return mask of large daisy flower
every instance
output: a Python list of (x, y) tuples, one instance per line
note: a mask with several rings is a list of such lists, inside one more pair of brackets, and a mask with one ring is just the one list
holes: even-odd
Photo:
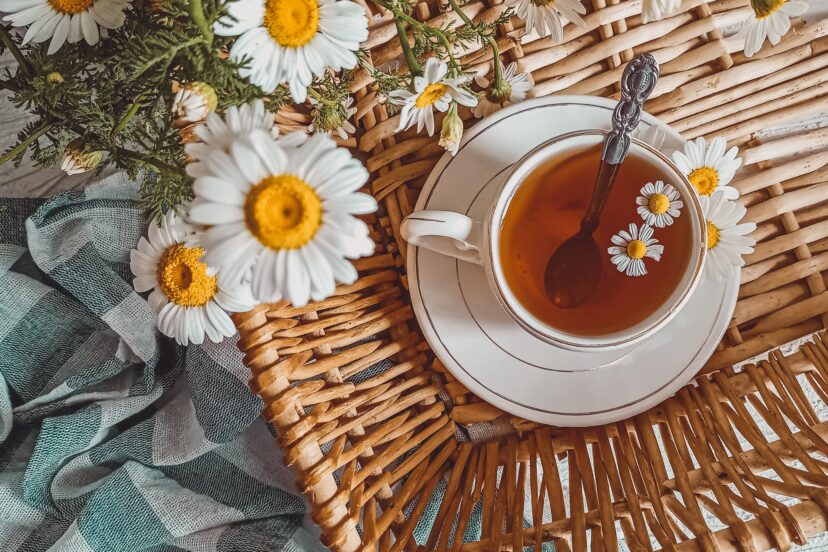
[(808, 8), (807, 2), (803, 0), (750, 0), (754, 13), (743, 22), (738, 34), (745, 38), (744, 54), (748, 57), (752, 56), (760, 50), (766, 38), (774, 45), (778, 44), (781, 39), (790, 29), (790, 18), (804, 14)]
[(653, 21), (657, 21), (672, 15), (677, 12), (681, 4), (681, 0), (643, 0), (642, 11), (642, 22), (647, 23)]
[(720, 190), (724, 191), (726, 199), (736, 199), (739, 195), (738, 190), (729, 185), (742, 162), (741, 158), (737, 158), (738, 150), (735, 146), (725, 153), (726, 141), (723, 137), (715, 137), (708, 146), (701, 136), (692, 141), (686, 142), (682, 151), (675, 151), (672, 156), (674, 162), (677, 166), (688, 178), (700, 195), (709, 196), (715, 191)]
[(356, 53), (360, 43), (368, 38), (367, 20), (364, 7), (349, 0), (238, 0), (227, 4), (228, 15), (216, 22), (215, 33), (227, 36), (239, 36), (231, 48), (230, 56), (235, 61), (247, 60), (247, 64), (239, 73), (268, 94), (279, 85), (286, 83), (295, 102), (304, 103), (313, 75), (323, 77), (326, 67), (336, 71), (353, 68), (357, 63)]
[(105, 29), (117, 29), (126, 21), (124, 11), (130, 4), (130, 0), (0, 0), (0, 11), (10, 13), (2, 19), (17, 27), (28, 27), (21, 44), (44, 42), (51, 37), (47, 54), (52, 54), (58, 51), (66, 41), (73, 43), (78, 42), (82, 38), (90, 45), (96, 44), (103, 31), (99, 31), (99, 26)]
[(674, 219), (679, 217), (683, 203), (680, 199), (680, 193), (671, 185), (659, 180), (654, 183), (648, 182), (640, 189), (640, 195), (636, 199), (638, 213), (647, 225), (659, 228), (663, 228), (672, 225)]
[(448, 70), (446, 63), (432, 57), (426, 61), (423, 76), (414, 77), (414, 92), (407, 90), (395, 90), (388, 95), (391, 103), (403, 106), (400, 113), (400, 120), (396, 131), (408, 129), (416, 123), (418, 133), (425, 127), (430, 137), (434, 132), (434, 120), (433, 109), (443, 112), (447, 111), (450, 106), (452, 100), (467, 107), (474, 107), (477, 103), (477, 97), (463, 87), (471, 78), (467, 75), (450, 78), (446, 77)]
[(755, 240), (746, 236), (756, 229), (756, 225), (752, 223), (746, 223), (738, 224), (746, 212), (746, 208), (740, 204), (727, 199), (724, 193), (718, 191), (709, 197), (705, 196), (699, 197), (703, 215), (707, 223), (707, 243), (708, 255), (706, 270), (718, 280), (725, 280), (733, 277), (734, 267), (740, 267), (744, 265), (742, 255), (753, 253)]
[(579, 0), (518, 0), (516, 7), (516, 15), (525, 21), (527, 32), (533, 30), (541, 37), (551, 36), (553, 42), (561, 42), (563, 38), (563, 23), (560, 16), (582, 27), (587, 26), (580, 16), (586, 14), (586, 9)]
[(659, 244), (657, 239), (653, 238), (653, 229), (646, 224), (642, 224), (640, 228), (634, 223), (630, 223), (628, 231), (623, 230), (612, 236), (611, 240), (614, 245), (608, 248), (608, 252), (611, 256), (611, 261), (616, 267), (618, 271), (634, 277), (643, 276), (647, 274), (644, 258), (649, 258), (659, 262), (665, 246)]
[(235, 335), (236, 329), (227, 312), (243, 312), (251, 309), (255, 304), (248, 289), (242, 286), (229, 287), (218, 281), (215, 273), (201, 260), (203, 249), (189, 245), (194, 229), (176, 218), (171, 210), (159, 224), (150, 224), (147, 238), (141, 237), (136, 248), (130, 252), (130, 268), (135, 277), (133, 283), (135, 290), (140, 293), (150, 291), (149, 302), (151, 309), (157, 315), (156, 324), (161, 333), (173, 338), (181, 345), (201, 344), (206, 336), (213, 342), (219, 342), (226, 337)]
[(298, 146), (289, 146), (261, 131), (255, 131), (234, 141), (227, 152), (216, 150), (204, 162), (206, 170), (195, 179), (194, 199), (190, 207), (190, 217), (194, 222), (211, 225), (198, 239), (206, 251), (204, 261), (231, 282), (238, 282), (250, 275), (253, 294), (259, 302), (274, 302), (286, 298), (295, 306), (305, 305), (309, 299), (320, 300), (334, 293), (335, 283), (352, 283), (357, 277), (357, 272), (348, 260), (371, 254), (375, 248), (367, 225), (353, 215), (371, 213), (378, 207), (372, 196), (356, 192), (367, 181), (368, 171), (345, 149), (339, 148), (328, 134), (316, 134)]
[(481, 118), (493, 113), (507, 105), (523, 101), (533, 86), (533, 81), (530, 73), (517, 73), (517, 62), (512, 62), (506, 67), (498, 60), (499, 69), (502, 76), (502, 81), (499, 87), (495, 81), (491, 82), (484, 77), (476, 77), (475, 82), (484, 89), (483, 96), (473, 110), (474, 117)]

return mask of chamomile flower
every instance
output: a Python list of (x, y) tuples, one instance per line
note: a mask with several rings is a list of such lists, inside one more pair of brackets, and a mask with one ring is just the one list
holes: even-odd
[(276, 140), (263, 131), (254, 131), (233, 141), (227, 153), (216, 149), (204, 163), (205, 169), (195, 180), (189, 215), (194, 222), (211, 225), (199, 237), (199, 242), (205, 249), (204, 261), (230, 282), (239, 282), (250, 276), (254, 298), (262, 303), (287, 299), (295, 306), (305, 305), (309, 299), (320, 300), (333, 294), (336, 282), (353, 283), (358, 273), (348, 260), (371, 254), (375, 250), (367, 225), (355, 216), (375, 211), (378, 203), (370, 196), (356, 191), (367, 182), (368, 172), (346, 149), (338, 147), (328, 134), (315, 134), (300, 145), (285, 145), (285, 139)]
[(741, 158), (737, 158), (738, 150), (735, 146), (725, 152), (726, 140), (721, 137), (715, 137), (708, 145), (703, 137), (699, 137), (692, 141), (686, 142), (682, 151), (675, 151), (672, 156), (675, 165), (688, 177), (700, 196), (709, 196), (717, 190), (722, 190), (727, 199), (736, 199), (739, 195), (738, 190), (729, 185), (742, 162)]
[(189, 245), (195, 229), (178, 219), (170, 210), (159, 224), (153, 223), (149, 226), (148, 237), (140, 239), (137, 247), (130, 252), (130, 268), (135, 277), (132, 284), (138, 293), (150, 291), (149, 304), (153, 312), (157, 315), (156, 324), (160, 332), (175, 339), (180, 345), (201, 344), (206, 336), (213, 342), (219, 342), (226, 337), (235, 335), (236, 329), (227, 312), (244, 312), (251, 309), (255, 304), (248, 288), (241, 286), (228, 287), (218, 279), (215, 272), (202, 261), (203, 249)]
[(278, 85), (286, 83), (295, 102), (302, 103), (306, 100), (308, 87), (314, 76), (322, 77), (327, 67), (335, 71), (354, 68), (357, 63), (356, 51), (368, 35), (367, 20), (364, 7), (350, 0), (237, 0), (227, 4), (227, 14), (214, 25), (215, 33), (226, 36), (238, 36), (230, 51), (230, 56), (235, 62), (248, 61), (239, 73), (267, 93), (273, 92)]
[(171, 109), (172, 113), (176, 118), (176, 123), (180, 126), (185, 126), (190, 123), (201, 121), (211, 112), (215, 110), (217, 103), (217, 96), (215, 91), (209, 84), (202, 82), (193, 82), (182, 85), (176, 92)]
[(116, 29), (122, 26), (126, 17), (123, 11), (131, 5), (130, 0), (0, 0), (0, 12), (10, 13), (3, 18), (16, 27), (28, 27), (21, 44), (44, 42), (51, 38), (47, 54), (51, 55), (58, 51), (65, 42), (75, 43), (83, 39), (90, 45), (96, 44), (106, 29)]
[(103, 159), (104, 151), (92, 151), (86, 148), (80, 139), (76, 139), (65, 148), (61, 164), (61, 169), (69, 175), (81, 174), (97, 168)]
[(707, 223), (707, 240), (708, 258), (705, 268), (715, 279), (726, 280), (733, 277), (735, 267), (740, 267), (744, 265), (743, 255), (753, 253), (755, 240), (746, 236), (756, 229), (756, 225), (752, 223), (738, 223), (746, 215), (746, 208), (740, 204), (727, 199), (724, 193), (717, 191), (711, 196), (699, 197), (703, 215)]
[(683, 206), (679, 192), (671, 185), (659, 180), (654, 183), (649, 182), (640, 189), (640, 195), (635, 199), (638, 206), (637, 211), (647, 225), (658, 228), (663, 228), (671, 225), (676, 217), (677, 219)]
[[(229, 107), (223, 117), (214, 112), (208, 113), (203, 124), (196, 126), (193, 132), (197, 141), (185, 144), (185, 153), (193, 162), (188, 165), (187, 172), (192, 176), (197, 176), (206, 169), (203, 162), (211, 156), (213, 151), (219, 150), (227, 153), (233, 141), (239, 137), (257, 130), (263, 131), (274, 137), (278, 136), (279, 130), (274, 124), (274, 114), (266, 109), (262, 100), (258, 99), (250, 103)], [(298, 135), (304, 133), (291, 133)]]
[(498, 60), (499, 69), (502, 75), (502, 80), (499, 87), (494, 79), (491, 83), (486, 77), (475, 77), (475, 82), (485, 90), (473, 112), (475, 117), (482, 118), (508, 105), (524, 100), (534, 84), (530, 73), (517, 73), (517, 62), (512, 62), (506, 67)]
[(804, 14), (808, 8), (807, 2), (803, 0), (751, 0), (751, 5), (755, 14), (749, 16), (743, 23), (737, 35), (745, 37), (744, 55), (748, 57), (752, 56), (760, 50), (766, 38), (773, 45), (778, 44), (781, 39), (790, 29), (790, 18)]
[(677, 12), (681, 4), (681, 0), (643, 0), (642, 11), (642, 22), (647, 23), (653, 21), (657, 21), (672, 15)]
[(443, 120), (443, 122), (439, 144), (442, 147), (453, 156), (457, 153), (464, 129), (463, 122), (457, 112), (456, 104), (452, 104), (447, 115)]
[(614, 245), (608, 248), (608, 252), (611, 256), (611, 261), (616, 267), (618, 271), (634, 277), (642, 276), (647, 274), (644, 258), (649, 258), (659, 262), (664, 250), (663, 245), (658, 244), (658, 240), (653, 237), (654, 230), (647, 224), (643, 224), (639, 227), (632, 222), (629, 226), (629, 231), (623, 230), (612, 236), (611, 240)]
[(354, 134), (356, 130), (355, 126), (350, 122), (350, 118), (357, 112), (357, 107), (353, 106), (354, 98), (348, 95), (344, 102), (338, 105), (329, 106), (323, 103), (321, 104), (315, 99), (311, 97), (310, 102), (313, 107), (311, 114), (314, 120), (308, 128), (309, 132), (330, 132), (339, 136), (342, 140), (346, 140), (349, 134)]
[(587, 26), (581, 17), (587, 10), (579, 0), (518, 0), (515, 13), (521, 19), (525, 20), (527, 32), (534, 30), (541, 37), (551, 36), (553, 42), (561, 42), (563, 38), (563, 24), (561, 17), (581, 27)]
[(414, 78), (414, 92), (407, 90), (394, 90), (389, 95), (389, 99), (394, 105), (402, 105), (397, 132), (410, 128), (416, 123), (418, 133), (425, 127), (430, 137), (434, 132), (434, 118), (433, 109), (443, 112), (447, 111), (453, 99), (458, 104), (473, 108), (477, 103), (477, 97), (462, 87), (470, 81), (469, 75), (463, 75), (456, 77), (447, 77), (448, 67), (446, 63), (432, 57), (427, 60), (424, 66), (423, 75)]

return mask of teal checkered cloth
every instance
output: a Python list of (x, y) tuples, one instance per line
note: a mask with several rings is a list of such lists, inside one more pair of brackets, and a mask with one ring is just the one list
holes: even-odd
[(157, 333), (147, 301), (132, 289), (128, 254), (145, 230), (136, 187), (117, 174), (81, 193), (67, 193), (46, 201), (0, 199), (0, 549), (4, 551), (171, 551), (175, 550), (269, 552), (322, 549), (310, 523), (304, 524), (305, 504), (293, 487), (293, 476), (285, 466), (272, 434), (259, 416), (261, 401), (246, 387), (249, 376), (233, 340), (183, 348)]

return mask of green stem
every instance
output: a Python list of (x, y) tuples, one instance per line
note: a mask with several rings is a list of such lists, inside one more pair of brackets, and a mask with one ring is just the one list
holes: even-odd
[(20, 68), (28, 78), (33, 77), (33, 71), (31, 66), (15, 43), (5, 26), (0, 25), (0, 39), (7, 49), (11, 51)]
[[(499, 61), (500, 54), (496, 39), (492, 36), (487, 36), (486, 39), (491, 48), (493, 53), (494, 73), (494, 82), (499, 85), (502, 81), (502, 73)], [(471, 19), (465, 13), (458, 4), (456, 0), (449, 0), (449, 3), (452, 9), (466, 25), (470, 26), (474, 25)]]
[(414, 54), (409, 42), (407, 33), (405, 29), (403, 21), (399, 18), (395, 16), (395, 23), (399, 39), (406, 62), (413, 77), (414, 76), (422, 76), (422, 69), (419, 62)]
[(452, 67), (455, 71), (459, 70), (459, 65), (455, 57), (452, 52), (452, 46), (446, 34), (441, 30), (430, 26), (415, 19), (408, 14), (400, 10), (384, 0), (372, 0), (378, 5), (392, 12), (396, 19), (401, 19), (417, 30), (425, 34), (435, 36), (444, 45), (450, 60)]
[(190, 15), (195, 23), (199, 28), (204, 36), (205, 40), (209, 43), (212, 43), (213, 37), (213, 32), (208, 23), (203, 10), (202, 0), (189, 0)]
[(1, 156), (0, 157), (0, 165), (5, 163), (14, 158), (22, 152), (26, 151), (31, 144), (37, 140), (52, 127), (52, 123), (44, 123), (35, 130), (25, 139), (11, 150)]
[(142, 106), (141, 100), (143, 99), (143, 95), (140, 99), (132, 103), (127, 111), (114, 128), (109, 137), (113, 139), (125, 129), (134, 116)]
[(179, 173), (181, 172), (179, 168), (153, 158), (151, 156), (123, 148), (116, 148), (116, 152), (121, 155), (142, 162), (155, 168), (162, 172), (173, 173)]

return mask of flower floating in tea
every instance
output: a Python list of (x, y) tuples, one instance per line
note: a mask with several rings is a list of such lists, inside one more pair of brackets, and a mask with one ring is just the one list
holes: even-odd
[(700, 196), (709, 196), (718, 190), (722, 190), (727, 199), (736, 199), (739, 195), (738, 190), (729, 185), (742, 162), (741, 158), (737, 158), (738, 150), (735, 146), (726, 151), (726, 140), (721, 137), (717, 137), (707, 144), (704, 138), (699, 137), (692, 141), (686, 142), (682, 151), (673, 152), (673, 160), (680, 170), (685, 174)]
[(654, 183), (649, 182), (642, 187), (640, 191), (641, 195), (635, 199), (638, 206), (637, 211), (647, 225), (659, 228), (664, 228), (673, 224), (675, 218), (679, 216), (684, 204), (680, 199), (680, 193), (671, 185), (659, 180)]
[(639, 228), (635, 223), (631, 223), (628, 230), (623, 230), (612, 236), (611, 240), (614, 245), (608, 248), (608, 252), (611, 256), (611, 261), (616, 267), (618, 271), (634, 277), (642, 276), (647, 274), (644, 258), (648, 258), (658, 262), (665, 249), (653, 236), (654, 232), (652, 227), (644, 223)]
[(789, 30), (791, 25), (790, 19), (804, 14), (808, 8), (808, 3), (803, 0), (751, 0), (751, 5), (754, 13), (749, 16), (743, 23), (737, 35), (745, 38), (744, 53), (746, 57), (751, 57), (761, 49), (766, 37), (772, 45), (776, 45)]
[(749, 254), (754, 251), (755, 240), (746, 236), (757, 228), (754, 223), (738, 223), (746, 215), (746, 208), (735, 201), (729, 201), (720, 190), (709, 197), (705, 196), (700, 196), (700, 203), (707, 226), (707, 247), (708, 251), (707, 272), (717, 279), (723, 281), (733, 277), (733, 268), (745, 265), (741, 255)]
[(204, 252), (200, 247), (192, 247), (190, 242), (195, 232), (194, 228), (178, 220), (171, 209), (161, 221), (150, 225), (147, 238), (141, 237), (136, 248), (130, 252), (130, 268), (135, 277), (133, 285), (137, 292), (151, 291), (148, 305), (157, 316), (156, 325), (161, 333), (173, 338), (181, 345), (201, 344), (206, 336), (214, 343), (235, 334), (236, 329), (227, 312), (244, 312), (250, 310), (255, 304), (247, 286), (229, 286), (224, 282), (219, 282), (216, 273), (201, 260)]
[(401, 131), (409, 128), (416, 123), (418, 133), (425, 127), (430, 137), (434, 132), (434, 109), (441, 112), (446, 112), (453, 101), (468, 107), (474, 107), (477, 103), (477, 97), (465, 88), (470, 79), (468, 75), (447, 77), (448, 65), (434, 57), (428, 59), (424, 65), (423, 76), (414, 78), (414, 92), (407, 90), (396, 90), (390, 93), (389, 98), (391, 103), (403, 106), (400, 113), (400, 120), (396, 131)]

